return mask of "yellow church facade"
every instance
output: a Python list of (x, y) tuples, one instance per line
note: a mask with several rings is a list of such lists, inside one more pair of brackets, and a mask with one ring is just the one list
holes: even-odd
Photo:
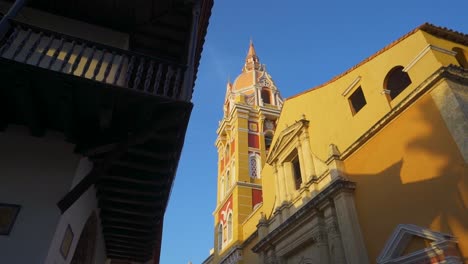
[(216, 145), (219, 153), (217, 206), (214, 212), (214, 250), (204, 263), (326, 263), (466, 263), (468, 259), (468, 140), (468, 35), (425, 23), (389, 45), (357, 65), (326, 83), (283, 101), (273, 80), (259, 60), (251, 43), (242, 74), (232, 83), (228, 83), (223, 119), (220, 123)]

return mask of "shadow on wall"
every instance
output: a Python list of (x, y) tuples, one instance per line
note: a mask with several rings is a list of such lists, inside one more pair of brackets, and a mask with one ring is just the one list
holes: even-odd
[(357, 188), (355, 193), (356, 205), (370, 260), (375, 261), (398, 224), (413, 224), (444, 233), (452, 234), (458, 238), (458, 246), (464, 261), (468, 261), (468, 190), (467, 167), (461, 154), (446, 127), (441, 115), (429, 94), (427, 94), (408, 109), (402, 113), (345, 161), (348, 179), (357, 182)]

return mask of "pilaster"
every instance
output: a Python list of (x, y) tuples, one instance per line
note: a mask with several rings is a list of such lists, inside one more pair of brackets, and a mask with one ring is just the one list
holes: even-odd
[(326, 230), (328, 238), (329, 244), (329, 251), (331, 258), (332, 263), (337, 264), (347, 264), (344, 253), (343, 244), (340, 233), (338, 223), (335, 212), (334, 207), (328, 206), (324, 211)]
[(324, 264), (329, 264), (330, 262), (330, 258), (328, 250), (328, 245), (329, 243), (323, 218), (323, 217), (320, 216), (318, 220), (318, 226), (312, 231), (313, 233), (314, 247), (318, 249), (319, 255), (319, 263)]
[(342, 192), (334, 197), (334, 201), (337, 217), (339, 229), (342, 235), (342, 242), (346, 259), (348, 264), (368, 264), (369, 261), (360, 226), (355, 206), (353, 194), (348, 192)]

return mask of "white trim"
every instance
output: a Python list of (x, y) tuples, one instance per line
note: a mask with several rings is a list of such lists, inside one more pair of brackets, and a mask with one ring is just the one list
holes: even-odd
[(429, 44), (408, 64), (402, 71), (404, 72), (408, 72), (418, 61), (422, 59), (422, 57), (429, 52), (429, 50), (439, 51), (440, 52), (449, 55), (455, 56), (457, 53), (453, 51), (448, 50), (440, 47)]
[[(450, 247), (451, 244), (457, 244), (456, 238), (451, 235), (433, 231), (413, 224), (399, 224), (396, 228), (387, 242), (382, 252), (377, 259), (377, 264), (388, 264), (399, 263), (403, 264), (418, 263), (423, 260), (427, 260), (432, 257), (443, 255), (445, 250)], [(413, 236), (417, 236), (429, 240), (433, 241), (429, 247), (413, 252), (407, 255), (401, 256)], [(457, 257), (451, 256), (451, 261), (448, 263), (462, 263)]]
[(361, 76), (357, 76), (351, 84), (343, 91), (341, 95), (344, 96), (345, 96), (358, 84), (361, 79)]

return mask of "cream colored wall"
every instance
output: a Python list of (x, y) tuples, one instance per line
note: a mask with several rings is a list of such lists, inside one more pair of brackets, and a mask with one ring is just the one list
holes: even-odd
[[(0, 263), (64, 263), (69, 263), (72, 257), (82, 229), (91, 211), (96, 210), (97, 206), (95, 191), (92, 187), (64, 214), (60, 213), (57, 203), (88, 171), (80, 160), (80, 156), (74, 153), (74, 145), (66, 143), (62, 135), (55, 133), (48, 133), (43, 137), (39, 138), (30, 136), (28, 128), (10, 125), (6, 131), (0, 133), (0, 203), (20, 204), (21, 208), (14, 226), (9, 236), (0, 236)], [(67, 260), (62, 257), (59, 250), (64, 232), (69, 223), (72, 228), (74, 237)], [(99, 229), (96, 246), (96, 263), (105, 263), (105, 249), (102, 234)]]

